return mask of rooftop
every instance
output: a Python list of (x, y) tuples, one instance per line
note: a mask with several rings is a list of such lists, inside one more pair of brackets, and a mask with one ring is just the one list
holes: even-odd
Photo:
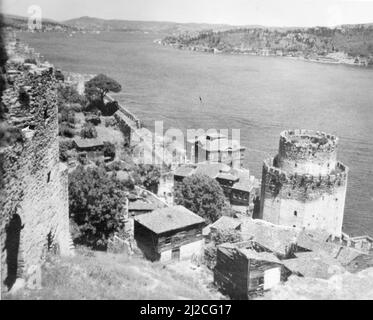
[(209, 226), (211, 230), (211, 228), (212, 228), (220, 230), (224, 230), (235, 229), (239, 227), (242, 223), (242, 221), (238, 219), (225, 216), (223, 216)]
[(161, 234), (170, 231), (172, 231), (199, 224), (203, 224), (205, 220), (191, 211), (182, 206), (174, 206), (170, 207), (154, 210), (156, 211), (139, 216), (135, 218), (136, 221), (152, 231), (157, 234)]
[(79, 148), (83, 149), (88, 148), (98, 147), (102, 147), (104, 144), (102, 140), (98, 138), (86, 139), (84, 139), (77, 137), (73, 140), (78, 147)]
[(243, 222), (241, 228), (244, 240), (252, 240), (256, 242), (271, 251), (278, 254), (286, 255), (291, 247), (296, 241), (299, 230), (294, 228), (283, 226), (278, 226), (262, 220), (255, 220), (250, 218), (242, 219)]
[(296, 253), (297, 258), (292, 259), (282, 260), (282, 262), (289, 270), (293, 272), (298, 273), (303, 276), (308, 277), (326, 279), (337, 273), (341, 273), (345, 270), (338, 261), (330, 257), (322, 255), (312, 252), (304, 252), (302, 253)]

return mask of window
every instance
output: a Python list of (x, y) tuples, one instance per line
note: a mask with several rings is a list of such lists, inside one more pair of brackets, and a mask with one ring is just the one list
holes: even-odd
[(297, 211), (294, 211), (294, 216), (297, 216)]
[(171, 237), (167, 237), (165, 240), (165, 244), (171, 244)]

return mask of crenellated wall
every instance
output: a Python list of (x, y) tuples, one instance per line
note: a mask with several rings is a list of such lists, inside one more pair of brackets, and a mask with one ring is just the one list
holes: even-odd
[(288, 130), (290, 131), (285, 131), (280, 134), (279, 152), (277, 157), (278, 163), (278, 167), (289, 173), (321, 175), (329, 174), (335, 170), (337, 162), (337, 150), (338, 138), (332, 135), (321, 132), (315, 132), (307, 130)]
[(336, 159), (338, 138), (324, 133), (299, 130), (281, 132), (279, 154), (273, 159), (264, 160), (262, 179), (260, 218), (275, 224), (312, 229), (323, 229), (336, 236), (340, 236), (342, 231), (343, 218), (347, 186), (348, 168)]
[[(40, 68), (31, 72), (21, 64), (9, 64), (8, 69), (20, 71), (4, 94), (3, 101), (8, 110), (6, 119), (9, 126), (13, 127), (20, 137), (7, 147), (0, 149), (0, 169), (3, 173), (0, 192), (0, 206), (1, 214), (0, 219), (1, 257), (2, 271), (1, 278), (10, 288), (14, 281), (13, 277), (24, 278), (29, 287), (33, 286), (34, 273), (39, 270), (46, 252), (54, 246), (63, 255), (72, 255), (69, 227), (68, 194), (68, 180), (67, 167), (59, 163), (58, 122), (58, 115), (56, 95), (56, 81), (54, 77), (53, 68)], [(22, 90), (27, 93), (28, 99), (22, 99), (20, 94)]]

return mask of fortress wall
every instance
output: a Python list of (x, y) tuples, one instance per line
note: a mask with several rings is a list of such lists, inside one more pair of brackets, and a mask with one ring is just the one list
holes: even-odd
[[(1, 169), (4, 178), (1, 182), (1, 194), (0, 198), (1, 218), (0, 234), (2, 251), (1, 255), (2, 273), (2, 281), (8, 278), (11, 264), (17, 263), (17, 276), (27, 279), (32, 277), (32, 273), (39, 268), (48, 249), (52, 244), (57, 244), (62, 254), (71, 254), (70, 243), (68, 201), (68, 191), (67, 168), (59, 164), (58, 121), (58, 114), (56, 96), (56, 83), (53, 74), (50, 70), (45, 70), (35, 75), (26, 71), (17, 78), (13, 86), (4, 93), (3, 102), (9, 110), (7, 120), (8, 124), (22, 130), (22, 137), (12, 145), (0, 150)], [(27, 105), (19, 102), (19, 89), (27, 85), (30, 96), (30, 101)]]
[(335, 170), (337, 162), (337, 150), (338, 138), (332, 135), (321, 132), (316, 132), (305, 130), (289, 130), (281, 133), (280, 138), (278, 160), (277, 166), (285, 171), (289, 173), (320, 175), (326, 175), (331, 173)]
[(261, 197), (261, 205), (260, 218), (273, 223), (278, 224), (299, 227), (305, 227), (309, 229), (324, 229), (337, 236), (341, 235), (347, 184), (348, 168), (339, 162), (336, 166), (336, 173), (324, 176), (318, 176), (293, 174), (288, 174), (282, 170), (273, 166), (273, 159), (264, 162), (263, 171)]

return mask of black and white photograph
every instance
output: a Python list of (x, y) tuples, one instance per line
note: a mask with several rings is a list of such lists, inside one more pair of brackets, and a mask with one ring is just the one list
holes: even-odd
[[(373, 300), (373, 0), (20, 0), (0, 0), (0, 284), (1, 300), (115, 300), (137, 302), (133, 315), (151, 319), (220, 316), (230, 320), (237, 311), (235, 300), (246, 300), (247, 306), (260, 300)], [(177, 300), (183, 301), (182, 308), (174, 307)]]

